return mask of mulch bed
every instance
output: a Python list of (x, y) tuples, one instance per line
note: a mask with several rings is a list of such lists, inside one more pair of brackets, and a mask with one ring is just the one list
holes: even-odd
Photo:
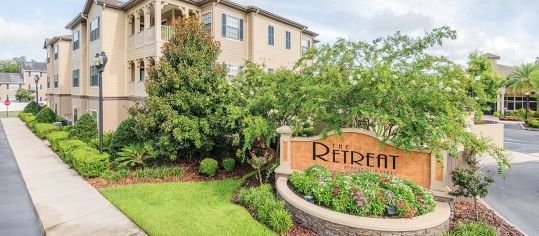
[(122, 179), (116, 182), (110, 182), (104, 179), (100, 178), (86, 178), (87, 181), (97, 189), (126, 185), (142, 183), (156, 183), (179, 182), (199, 182), (217, 180), (222, 180), (232, 178), (240, 178), (246, 174), (252, 171), (252, 168), (246, 164), (242, 165), (237, 162), (236, 167), (233, 172), (225, 172), (221, 167), (215, 176), (211, 177), (199, 174), (198, 170), (199, 166), (199, 162), (194, 162), (192, 163), (184, 163), (178, 164), (184, 169), (184, 173), (179, 177), (174, 177), (163, 179), (139, 179), (135, 178), (132, 172), (129, 178)]
[[(479, 219), (495, 227), (501, 235), (514, 236), (523, 236), (523, 234), (500, 217), (493, 211), (484, 206), (481, 202), (478, 202)], [(456, 228), (457, 222), (464, 222), (466, 223), (475, 222), (475, 215), (474, 206), (473, 202), (467, 201), (457, 201), (453, 203), (453, 214), (450, 220), (450, 229)]]

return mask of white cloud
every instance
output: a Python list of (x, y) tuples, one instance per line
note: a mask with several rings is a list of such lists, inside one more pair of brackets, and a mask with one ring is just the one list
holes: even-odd
[(47, 24), (41, 21), (30, 21), (7, 19), (0, 16), (0, 59), (7, 59), (20, 56), (25, 56), (31, 59), (40, 60), (44, 60), (45, 56), (45, 52), (42, 48), (43, 43), (45, 38), (57, 35), (64, 35), (69, 33), (64, 28), (66, 21), (61, 18), (54, 19), (53, 22)]

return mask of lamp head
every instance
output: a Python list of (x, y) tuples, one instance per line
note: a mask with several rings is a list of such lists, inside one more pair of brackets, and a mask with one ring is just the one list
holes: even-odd
[(106, 56), (105, 52), (102, 51), (101, 53), (97, 53), (95, 56), (94, 61), (94, 65), (97, 66), (105, 67), (108, 61), (108, 57)]
[(35, 75), (34, 78), (34, 80), (37, 84), (40, 79), (39, 75)]

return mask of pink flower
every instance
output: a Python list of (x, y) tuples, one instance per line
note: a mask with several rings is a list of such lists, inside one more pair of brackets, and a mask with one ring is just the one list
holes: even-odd
[(359, 205), (357, 206), (362, 206), (363, 204), (364, 203), (360, 200), (359, 199), (357, 203)]

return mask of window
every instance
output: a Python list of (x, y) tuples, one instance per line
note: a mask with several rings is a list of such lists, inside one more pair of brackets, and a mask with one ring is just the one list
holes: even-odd
[(74, 108), (73, 111), (73, 122), (76, 122), (78, 119), (78, 108)]
[(56, 111), (58, 111), (57, 107), (58, 109), (57, 103), (54, 103), (54, 112), (57, 116), (58, 112)]
[(310, 41), (307, 39), (302, 39), (302, 42), (301, 47), (302, 53), (305, 53), (309, 50), (310, 46)]
[(54, 75), (54, 88), (58, 88), (59, 81), (58, 80), (58, 75)]
[(8, 90), (12, 91), (14, 90), (18, 90), (21, 86), (20, 84), (8, 84)]
[(97, 117), (97, 111), (93, 110), (91, 110), (91, 115), (95, 120)]
[(58, 53), (59, 49), (58, 48), (58, 44), (57, 44), (55, 45), (54, 46), (54, 59), (57, 60), (58, 58)]
[(50, 76), (47, 76), (47, 88), (50, 88)]
[(212, 14), (211, 12), (207, 12), (207, 13), (202, 14), (202, 21), (205, 33), (211, 34), (211, 28)]
[(100, 38), (100, 17), (98, 17), (91, 21), (90, 26), (90, 41), (94, 41)]
[(274, 46), (274, 27), (272, 26), (268, 26), (268, 45)]
[(80, 70), (73, 70), (72, 75), (72, 80), (73, 78), (72, 85), (74, 87), (79, 87), (80, 75)]
[(145, 77), (145, 68), (140, 68), (139, 73), (139, 79), (140, 81), (144, 81)]
[(98, 74), (97, 67), (95, 66), (91, 66), (90, 69), (90, 86), (98, 86)]
[(286, 49), (291, 49), (291, 32), (287, 31), (286, 32)]
[(80, 47), (80, 31), (75, 31), (73, 34), (73, 50), (78, 50)]
[(228, 38), (232, 39), (243, 40), (243, 20), (235, 17), (224, 14), (222, 14), (222, 36)]
[(243, 66), (235, 65), (228, 65), (227, 68), (228, 68), (228, 72), (227, 75), (230, 76), (234, 76), (236, 75), (243, 70)]
[[(510, 111), (520, 109), (526, 109), (526, 98), (524, 97), (519, 97), (508, 96), (504, 97), (504, 106), (506, 110)], [(530, 109), (531, 110), (537, 110), (537, 99), (533, 97), (530, 97), (529, 103)]]
[(50, 63), (50, 54), (49, 50), (51, 49), (47, 49), (46, 53), (47, 51), (47, 63)]
[(274, 69), (272, 68), (268, 68), (268, 73), (273, 73), (274, 71)]

